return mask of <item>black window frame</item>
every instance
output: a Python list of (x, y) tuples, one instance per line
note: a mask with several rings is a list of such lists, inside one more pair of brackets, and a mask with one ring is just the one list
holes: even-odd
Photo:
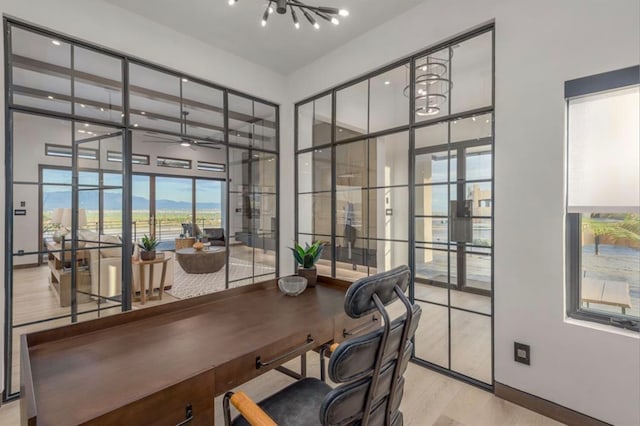
[[(567, 205), (569, 188), (567, 183), (565, 206), (566, 215), (565, 224), (566, 228), (565, 237), (566, 254), (565, 258), (566, 264), (565, 290), (566, 294), (566, 315), (570, 318), (603, 324), (634, 331), (640, 331), (640, 320), (631, 319), (628, 315), (598, 311), (582, 307), (581, 301), (582, 269), (582, 246), (581, 242), (582, 232), (582, 213), (568, 213)], [(565, 82), (565, 116), (568, 124), (569, 116), (569, 100), (581, 96), (593, 95), (601, 92), (635, 86), (640, 84), (640, 65), (638, 65), (571, 80)], [(565, 151), (567, 162), (569, 143), (567, 133)]]

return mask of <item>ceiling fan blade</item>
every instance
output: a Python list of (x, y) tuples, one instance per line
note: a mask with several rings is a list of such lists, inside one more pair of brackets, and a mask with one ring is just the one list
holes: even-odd
[(161, 143), (174, 144), (178, 144), (182, 142), (183, 141), (169, 140), (142, 140), (142, 142), (149, 143)]

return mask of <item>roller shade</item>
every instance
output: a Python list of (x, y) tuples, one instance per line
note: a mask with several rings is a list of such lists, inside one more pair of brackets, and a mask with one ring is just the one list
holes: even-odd
[(567, 212), (572, 213), (581, 213), (596, 212), (611, 213), (640, 211), (640, 86), (635, 86), (569, 99), (568, 104), (568, 163)]

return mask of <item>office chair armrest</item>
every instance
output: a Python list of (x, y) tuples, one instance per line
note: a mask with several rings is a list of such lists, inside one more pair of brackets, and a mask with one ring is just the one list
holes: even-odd
[(325, 356), (331, 356), (333, 352), (337, 349), (340, 344), (338, 343), (334, 343), (330, 345), (323, 345), (320, 351), (320, 379), (324, 382), (326, 382), (326, 369)]
[(278, 426), (269, 415), (265, 412), (250, 398), (243, 392), (241, 391), (236, 393), (230, 392), (224, 395), (223, 403), (223, 407), (225, 411), (225, 425), (230, 426), (231, 423), (229, 405), (229, 401), (252, 426)]

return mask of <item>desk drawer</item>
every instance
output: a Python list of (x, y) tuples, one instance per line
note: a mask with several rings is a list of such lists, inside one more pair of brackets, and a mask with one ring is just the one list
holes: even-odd
[(336, 319), (334, 341), (339, 342), (351, 337), (364, 334), (380, 327), (381, 323), (379, 314), (372, 314), (358, 319), (354, 319), (344, 314)]
[[(333, 338), (333, 326), (331, 321), (324, 324), (319, 324), (311, 329), (295, 333), (286, 338), (270, 344), (220, 366), (216, 367), (216, 397), (258, 376), (326, 343), (330, 342)], [(257, 367), (257, 357), (264, 365)], [(309, 335), (313, 339), (313, 343), (308, 341)]]
[[(83, 424), (86, 425), (144, 425), (173, 426), (181, 424), (185, 426), (214, 425), (214, 375), (212, 370), (198, 375), (140, 399)], [(192, 421), (186, 421), (189, 416)]]

